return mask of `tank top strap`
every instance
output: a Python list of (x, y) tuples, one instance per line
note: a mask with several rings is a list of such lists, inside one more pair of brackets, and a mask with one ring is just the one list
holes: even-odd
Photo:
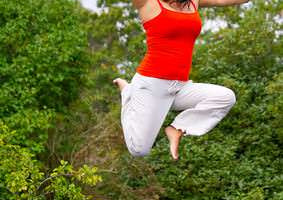
[(193, 1), (194, 0), (189, 1), (191, 2), (194, 8), (195, 12), (197, 11), (195, 4)]
[(160, 2), (160, 0), (157, 0), (158, 3), (161, 9), (163, 9), (163, 6)]

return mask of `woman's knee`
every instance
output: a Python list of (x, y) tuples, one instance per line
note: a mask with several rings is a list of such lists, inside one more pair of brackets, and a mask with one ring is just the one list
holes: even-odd
[(129, 151), (132, 156), (137, 157), (142, 157), (148, 155), (150, 153), (150, 149), (148, 148), (136, 149), (132, 148), (128, 148)]
[(234, 105), (236, 102), (236, 96), (233, 90), (228, 88), (228, 93), (227, 93), (229, 97), (229, 101), (231, 105)]
[(225, 88), (223, 92), (223, 100), (229, 104), (229, 106), (233, 106), (236, 102), (236, 96), (233, 90), (229, 88), (225, 87), (223, 88)]
[(134, 141), (136, 140), (132, 137), (131, 137), (126, 141), (128, 150), (131, 155), (136, 157), (140, 157), (148, 155), (150, 153), (151, 147), (147, 144), (144, 142), (140, 142)]

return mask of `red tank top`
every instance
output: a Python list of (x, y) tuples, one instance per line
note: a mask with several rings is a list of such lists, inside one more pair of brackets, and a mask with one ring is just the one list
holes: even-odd
[(192, 55), (195, 41), (201, 31), (202, 23), (198, 12), (193, 2), (192, 3), (196, 12), (188, 13), (173, 11), (166, 8), (157, 0), (162, 11), (155, 17), (142, 24), (146, 33), (147, 52), (137, 68), (136, 67), (136, 72), (146, 76), (156, 77), (161, 79), (180, 80), (185, 81), (189, 80), (189, 75), (192, 62)]

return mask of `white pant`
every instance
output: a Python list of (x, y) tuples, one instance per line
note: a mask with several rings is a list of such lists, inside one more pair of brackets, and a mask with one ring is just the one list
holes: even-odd
[(218, 85), (205, 83), (196, 83), (191, 80), (185, 81), (161, 79), (153, 77), (144, 76), (136, 72), (130, 83), (123, 88), (121, 92), (121, 122), (127, 147), (130, 153), (134, 156), (143, 156), (149, 154), (152, 147), (169, 110), (181, 111), (176, 117), (170, 125), (183, 131), (184, 136), (193, 135), (199, 136), (208, 132), (218, 124), (226, 115), (235, 103), (236, 99), (234, 91), (226, 87)]

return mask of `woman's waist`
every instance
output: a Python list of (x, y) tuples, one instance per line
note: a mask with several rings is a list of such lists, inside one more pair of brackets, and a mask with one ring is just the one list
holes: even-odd
[(141, 64), (136, 68), (136, 72), (137, 72), (145, 76), (155, 77), (158, 78), (172, 80), (178, 80), (187, 81), (189, 77), (190, 67), (191, 66), (179, 68), (178, 67), (161, 65), (160, 64), (156, 65), (147, 65)]
[(161, 69), (167, 68), (168, 70), (172, 69), (173, 70), (186, 68), (190, 68), (192, 61), (192, 57), (191, 55), (185, 56), (179, 56), (181, 57), (175, 56), (162, 56), (154, 54), (149, 54), (147, 53), (141, 61), (139, 65), (145, 68), (156, 68), (154, 69), (163, 68)]

